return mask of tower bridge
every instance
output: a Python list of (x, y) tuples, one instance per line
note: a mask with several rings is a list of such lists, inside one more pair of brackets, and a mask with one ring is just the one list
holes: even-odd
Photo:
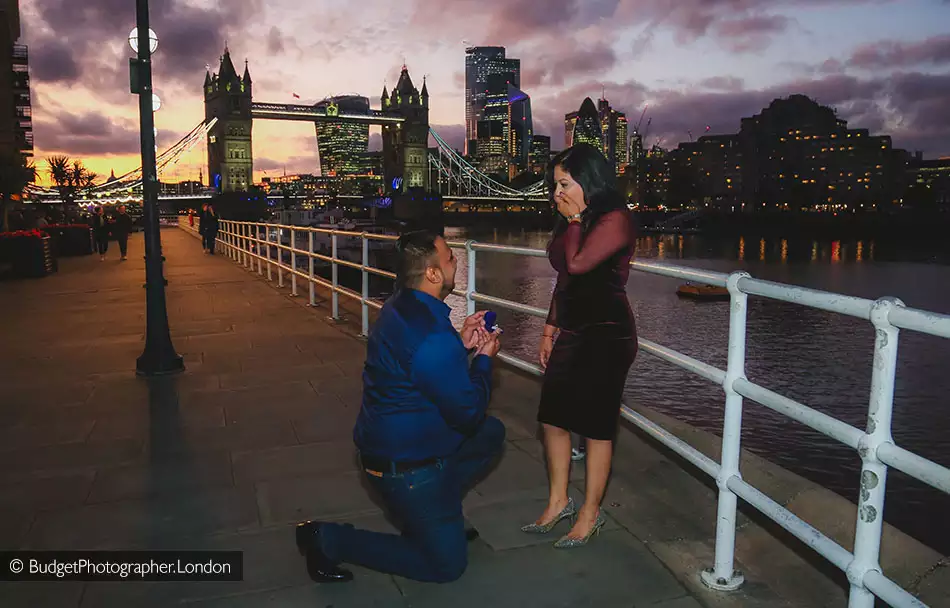
[[(512, 188), (481, 172), (429, 126), (429, 93), (424, 79), (421, 90), (414, 85), (407, 67), (403, 65), (398, 82), (391, 92), (385, 85), (379, 98), (380, 109), (368, 108), (368, 99), (362, 98), (365, 107), (355, 108), (345, 104), (342, 97), (328, 98), (314, 105), (261, 102), (253, 100), (253, 83), (247, 61), (242, 76), (238, 73), (226, 47), (217, 73), (206, 72), (203, 88), (205, 119), (174, 145), (157, 156), (159, 177), (204, 140), (207, 147), (209, 191), (198, 198), (217, 193), (247, 190), (253, 183), (253, 124), (255, 120), (272, 120), (312, 122), (317, 132), (328, 123), (362, 127), (379, 126), (382, 131), (382, 161), (383, 183), (392, 188), (387, 194), (401, 194), (412, 188), (420, 188), (458, 199), (527, 201), (542, 202), (548, 197), (543, 179), (522, 190)], [(131, 200), (141, 196), (141, 172), (139, 168), (106, 183), (96, 185), (76, 195), (76, 202)], [(31, 187), (28, 193), (31, 199), (56, 202), (60, 195), (55, 189)], [(319, 137), (314, 138), (319, 155)]]

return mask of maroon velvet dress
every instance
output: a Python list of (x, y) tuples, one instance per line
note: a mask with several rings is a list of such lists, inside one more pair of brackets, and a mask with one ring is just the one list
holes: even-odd
[(629, 210), (618, 210), (604, 214), (584, 235), (580, 223), (573, 223), (552, 242), (549, 253), (550, 262), (558, 274), (547, 323), (560, 329), (545, 373), (538, 416), (539, 422), (562, 428), (591, 439), (610, 440), (615, 437), (625, 380), (637, 353), (637, 337), (634, 317), (625, 290), (635, 246), (635, 227)]

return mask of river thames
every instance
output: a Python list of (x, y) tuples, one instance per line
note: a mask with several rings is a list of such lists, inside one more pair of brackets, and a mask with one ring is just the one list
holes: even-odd
[[(893, 242), (705, 237), (701, 235), (657, 235), (638, 238), (636, 258), (726, 272), (743, 269), (758, 278), (867, 298), (896, 296), (909, 306), (947, 314), (950, 310), (950, 258), (946, 246), (931, 242)], [(864, 429), (868, 404), (874, 336), (870, 323), (859, 319), (752, 296), (749, 302), (747, 376), (751, 381)], [(899, 445), (946, 466), (950, 466), (950, 340), (902, 331), (894, 402), (893, 437)], [(636, 318), (639, 335), (725, 370), (728, 328), (728, 303), (681, 300), (675, 292), (681, 281), (633, 271), (627, 289)], [(742, 446), (856, 502), (860, 461), (856, 452), (751, 401), (744, 401)], [(640, 351), (628, 379), (624, 396), (629, 404), (640, 403), (721, 436), (724, 395), (720, 387)], [(893, 470), (888, 478), (885, 520), (945, 554), (950, 554), (950, 497)], [(476, 286), (482, 293), (547, 308), (556, 277), (546, 259), (478, 252)], [(505, 352), (535, 362), (543, 320), (498, 310)], [(542, 231), (474, 231), (447, 227), (446, 238), (545, 248), (550, 234)], [(459, 252), (458, 287), (465, 287), (468, 263), (463, 252)], [(464, 316), (464, 301), (453, 296), (449, 300), (456, 323)]]

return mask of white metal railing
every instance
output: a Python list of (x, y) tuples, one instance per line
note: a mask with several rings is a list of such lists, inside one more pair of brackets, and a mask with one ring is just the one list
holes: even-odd
[[(923, 607), (927, 606), (883, 574), (879, 561), (887, 471), (890, 466), (943, 492), (950, 493), (950, 469), (895, 445), (890, 431), (900, 328), (950, 339), (950, 316), (909, 308), (896, 298), (871, 300), (756, 279), (744, 272), (722, 273), (636, 260), (631, 263), (633, 270), (727, 288), (731, 297), (727, 362), (725, 371), (640, 337), (641, 350), (724, 387), (725, 405), (720, 462), (715, 461), (624, 404), (621, 411), (623, 417), (715, 479), (719, 490), (714, 566), (701, 572), (702, 582), (714, 590), (727, 591), (738, 589), (745, 580), (734, 568), (737, 498), (742, 498), (844, 572), (850, 584), (848, 608), (873, 608), (875, 595), (894, 607)], [(750, 294), (869, 320), (876, 331), (866, 432), (748, 380), (745, 375), (747, 302)], [(748, 398), (855, 449), (862, 460), (853, 554), (742, 479), (739, 464), (743, 398)], [(383, 305), (369, 297), (369, 274), (395, 278), (393, 273), (369, 266), (369, 241), (397, 239), (393, 236), (271, 224), (222, 221), (217, 244), (232, 259), (263, 274), (262, 264), (266, 264), (268, 280), (276, 267), (280, 286), (285, 272), (291, 275), (292, 291), (296, 296), (298, 277), (309, 283), (311, 305), (315, 303), (314, 285), (331, 289), (333, 319), (339, 319), (339, 294), (361, 302), (362, 335), (368, 335), (370, 306), (379, 310)], [(467, 251), (468, 288), (453, 293), (466, 299), (468, 315), (480, 303), (545, 319), (547, 310), (477, 292), (476, 279), (477, 252), (546, 257), (545, 250), (464, 241), (449, 241), (449, 246)], [(362, 264), (338, 259), (337, 236), (362, 238)], [(338, 285), (338, 265), (362, 270), (362, 294)], [(544, 373), (537, 365), (501, 352), (497, 357), (516, 368), (540, 376)], [(332, 256), (313, 253), (313, 235), (320, 233), (331, 235)], [(331, 282), (313, 274), (315, 258), (331, 263)], [(271, 229), (290, 231), (290, 245), (270, 242), (266, 236)], [(271, 249), (291, 252), (291, 266), (270, 258)], [(310, 252), (295, 249), (295, 235), (307, 233)], [(308, 274), (295, 268), (298, 254), (309, 258)], [(179, 226), (197, 234), (184, 218)]]

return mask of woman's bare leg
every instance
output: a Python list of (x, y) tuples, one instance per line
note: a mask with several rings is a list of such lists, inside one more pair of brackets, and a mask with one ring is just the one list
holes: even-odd
[(587, 439), (585, 504), (579, 509), (577, 520), (568, 537), (581, 539), (587, 536), (594, 524), (599, 513), (611, 467), (612, 452), (613, 450), (612, 441)]
[(543, 424), (544, 443), (549, 479), (549, 501), (546, 509), (536, 523), (542, 525), (554, 519), (564, 508), (568, 502), (568, 486), (571, 461), (571, 434), (567, 430), (554, 426)]

